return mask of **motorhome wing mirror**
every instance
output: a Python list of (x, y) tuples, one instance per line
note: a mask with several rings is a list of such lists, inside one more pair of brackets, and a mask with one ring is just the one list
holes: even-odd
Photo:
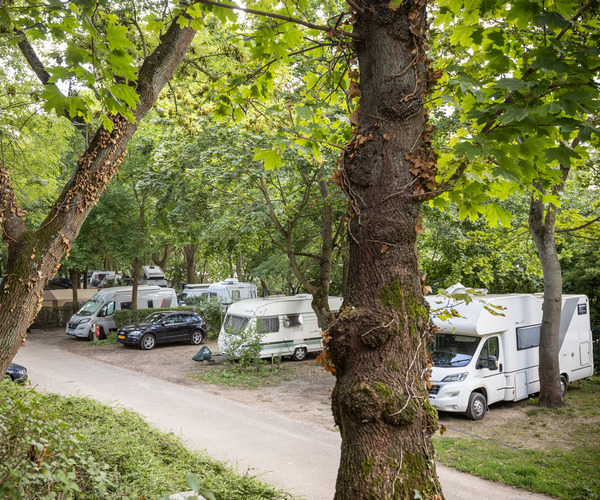
[(488, 356), (487, 361), (487, 368), (491, 370), (497, 370), (498, 368), (498, 361), (496, 357), (497, 356)]
[(106, 315), (106, 307), (102, 308), (98, 313), (97, 316), (100, 317), (105, 317)]

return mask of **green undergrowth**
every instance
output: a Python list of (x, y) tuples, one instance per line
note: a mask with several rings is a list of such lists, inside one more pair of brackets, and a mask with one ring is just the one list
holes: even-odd
[(95, 339), (87, 344), (88, 346), (93, 347), (103, 346), (110, 345), (115, 345), (118, 343), (117, 340), (117, 336), (116, 332), (111, 332), (106, 338), (101, 340)]
[(266, 362), (260, 362), (251, 366), (237, 364), (229, 362), (219, 367), (215, 366), (213, 369), (201, 374), (196, 374), (190, 375), (190, 377), (203, 382), (235, 388), (248, 389), (256, 389), (265, 386), (274, 386), (279, 384), (283, 381), (290, 380), (293, 375), (293, 369), (284, 364), (278, 363), (271, 364)]
[(487, 415), (481, 422), (472, 422), (460, 417), (444, 415), (445, 425), (450, 429), (442, 436), (434, 437), (435, 456), (441, 463), (467, 473), (557, 498), (573, 500), (600, 500), (600, 377), (596, 376), (570, 384), (564, 407), (557, 409), (536, 407), (537, 399), (491, 407), (490, 411), (501, 417), (504, 411), (508, 418), (495, 418), (500, 422), (491, 426), (486, 423)]
[(190, 473), (197, 478), (199, 489), (213, 493), (217, 499), (287, 499), (292, 497), (246, 474), (237, 474), (230, 468), (206, 456), (188, 450), (175, 435), (161, 432), (147, 423), (138, 414), (122, 408), (114, 408), (86, 398), (39, 393), (28, 387), (22, 387), (7, 381), (0, 384), (0, 497), (8, 499), (34, 498), (119, 499), (157, 499), (176, 492), (189, 490)]

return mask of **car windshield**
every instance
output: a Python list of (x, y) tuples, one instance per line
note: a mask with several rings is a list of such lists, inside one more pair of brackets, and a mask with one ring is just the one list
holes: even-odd
[(249, 322), (250, 318), (241, 316), (227, 315), (225, 319), (224, 326), (224, 330), (228, 333), (238, 333), (245, 329)]
[(442, 366), (463, 367), (468, 365), (472, 359), (481, 339), (477, 337), (437, 333), (434, 339), (433, 345), (430, 349), (432, 353), (433, 362), (434, 366)]
[(162, 312), (156, 312), (151, 314), (142, 320), (142, 323), (147, 324), (153, 324), (157, 323), (166, 316), (166, 313)]
[(105, 302), (97, 300), (90, 300), (85, 303), (77, 313), (77, 315), (82, 316), (90, 316), (96, 312), (101, 306)]

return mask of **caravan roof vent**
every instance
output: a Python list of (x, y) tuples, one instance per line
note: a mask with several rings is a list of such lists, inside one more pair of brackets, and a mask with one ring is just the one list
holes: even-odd
[(228, 278), (222, 283), (226, 285), (231, 285), (236, 284), (238, 283), (238, 279), (234, 278)]

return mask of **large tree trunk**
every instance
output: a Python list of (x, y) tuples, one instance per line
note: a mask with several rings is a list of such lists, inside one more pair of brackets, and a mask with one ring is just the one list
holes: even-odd
[(113, 117), (114, 125), (112, 133), (102, 127), (98, 130), (79, 162), (75, 174), (67, 184), (46, 218), (35, 231), (27, 231), (24, 220), (24, 214), (20, 209), (7, 171), (0, 163), (0, 222), (4, 231), (3, 238), (8, 247), (8, 256), (6, 273), (0, 285), (0, 373), (4, 373), (26, 336), (26, 331), (41, 306), (43, 289), (46, 280), (56, 273), (60, 265), (60, 260), (76, 237), (84, 221), (102, 192), (117, 170), (125, 153), (127, 145), (141, 121), (155, 102), (160, 92), (181, 61), (195, 34), (192, 28), (180, 28), (176, 18), (162, 38), (159, 46), (144, 62), (138, 73), (137, 91), (141, 101), (135, 110), (136, 124), (120, 116)]
[(530, 203), (529, 224), (530, 232), (535, 243), (542, 266), (544, 286), (543, 313), (540, 334), (539, 359), (539, 370), (540, 390), (539, 405), (551, 408), (558, 408), (564, 405), (560, 383), (559, 350), (559, 340), (562, 305), (562, 279), (561, 268), (555, 243), (556, 209), (553, 205), (549, 205), (546, 210), (540, 198), (533, 195)]
[(195, 259), (196, 255), (199, 245), (191, 243), (184, 246), (184, 253), (186, 265), (187, 283), (192, 284), (196, 283), (196, 266)]
[(425, 380), (428, 366), (427, 346), (431, 339), (428, 310), (424, 300), (416, 246), (416, 236), (422, 195), (432, 188), (429, 181), (434, 162), (430, 147), (424, 99), (428, 78), (425, 41), (426, 22), (425, 3), (404, 2), (393, 10), (389, 1), (370, 0), (361, 2), (355, 23), (355, 32), (360, 38), (355, 44), (359, 62), (361, 101), (359, 122), (352, 142), (347, 147), (339, 182), (350, 199), (351, 210), (348, 227), (350, 251), (348, 286), (342, 311), (328, 331), (327, 353), (335, 368), (336, 382), (332, 397), (333, 414), (342, 436), (341, 460), (336, 487), (335, 499), (413, 498), (418, 491), (424, 498), (441, 498), (441, 489), (436, 475), (431, 435), (436, 429), (437, 412), (429, 403)]

